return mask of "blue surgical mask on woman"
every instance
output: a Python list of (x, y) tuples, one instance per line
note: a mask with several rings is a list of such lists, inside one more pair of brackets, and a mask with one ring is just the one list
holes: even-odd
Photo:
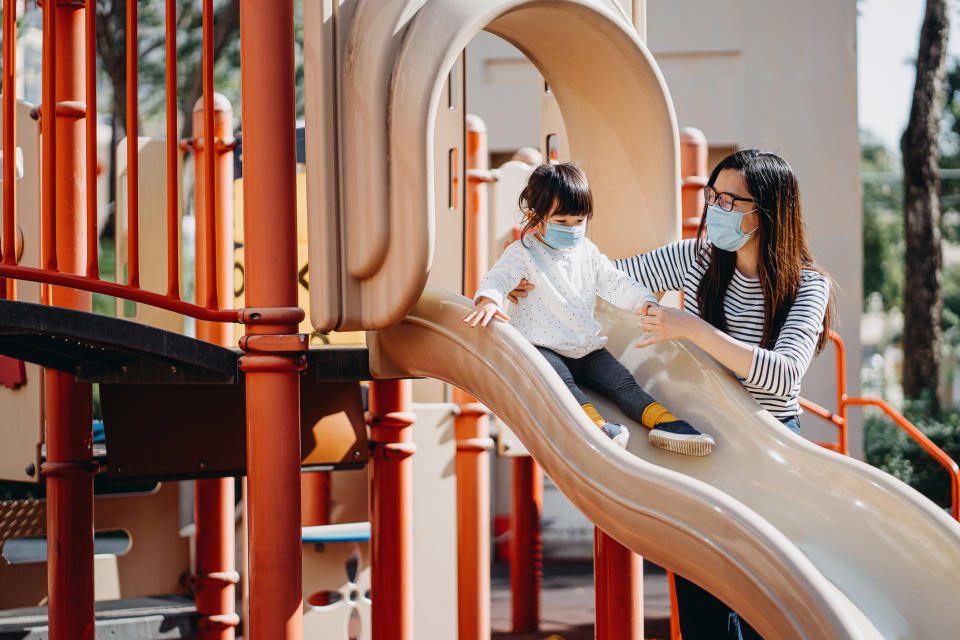
[(558, 249), (570, 249), (576, 246), (585, 235), (586, 224), (580, 224), (576, 226), (567, 226), (555, 223), (547, 222), (546, 226), (546, 230), (543, 236), (544, 241), (553, 248)]
[(712, 244), (719, 249), (733, 252), (738, 250), (745, 245), (756, 228), (748, 232), (742, 232), (741, 227), (741, 222), (744, 215), (752, 212), (725, 211), (716, 205), (708, 205), (706, 213), (706, 227), (707, 237)]

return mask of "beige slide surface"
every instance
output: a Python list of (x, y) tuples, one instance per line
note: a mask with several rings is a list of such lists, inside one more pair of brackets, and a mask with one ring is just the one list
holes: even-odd
[(428, 289), (403, 322), (370, 335), (371, 367), (376, 377), (421, 376), (440, 379), (469, 391), (509, 425), (560, 490), (597, 525), (638, 553), (701, 584), (733, 606), (766, 638), (849, 638), (928, 639), (956, 637), (960, 616), (955, 600), (960, 590), (960, 526), (932, 503), (892, 477), (858, 461), (826, 451), (791, 432), (760, 408), (731, 374), (698, 349), (684, 342), (666, 342), (639, 350), (631, 346), (641, 333), (632, 314), (602, 305), (596, 314), (610, 338), (609, 349), (633, 372), (640, 384), (677, 414), (715, 437), (718, 447), (709, 458), (690, 458), (648, 447), (645, 428), (628, 421), (604, 399), (595, 399), (605, 417), (630, 425), (632, 436), (628, 452), (617, 448), (589, 421), (548, 363), (511, 326), (499, 321), (484, 329), (471, 329), (459, 320), (472, 305), (466, 298), (441, 289)]

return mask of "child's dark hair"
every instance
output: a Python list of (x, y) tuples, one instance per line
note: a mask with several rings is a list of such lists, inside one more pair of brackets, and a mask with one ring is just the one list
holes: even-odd
[(550, 215), (560, 214), (577, 215), (585, 215), (589, 221), (593, 214), (593, 197), (586, 175), (580, 167), (573, 163), (566, 162), (555, 164), (551, 163), (540, 165), (533, 170), (526, 186), (519, 196), (519, 206), (526, 216), (526, 221), (520, 237), (525, 237)]

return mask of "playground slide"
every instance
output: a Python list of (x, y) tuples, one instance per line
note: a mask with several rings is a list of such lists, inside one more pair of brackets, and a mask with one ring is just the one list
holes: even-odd
[[(767, 638), (848, 638), (927, 639), (956, 637), (960, 616), (954, 597), (960, 592), (960, 526), (933, 504), (898, 480), (865, 464), (821, 448), (795, 435), (759, 407), (732, 375), (699, 350), (684, 342), (666, 342), (639, 350), (631, 346), (640, 333), (631, 314), (603, 305), (597, 315), (611, 339), (608, 347), (634, 374), (642, 385), (677, 414), (714, 435), (718, 446), (709, 458), (689, 458), (648, 447), (645, 428), (632, 423), (629, 451), (617, 449), (589, 421), (546, 361), (510, 325), (497, 321), (483, 330), (469, 328), (459, 320), (471, 306), (466, 298), (440, 289), (427, 289), (404, 321), (370, 336), (371, 369), (376, 377), (421, 376), (445, 380), (471, 393), (509, 424), (550, 478), (592, 521), (634, 551), (703, 585), (734, 607)], [(596, 398), (599, 408), (611, 419), (631, 424), (606, 401)]]

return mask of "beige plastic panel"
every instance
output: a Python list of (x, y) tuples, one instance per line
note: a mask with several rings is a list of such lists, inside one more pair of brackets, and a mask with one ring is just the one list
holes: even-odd
[[(365, 542), (329, 543), (321, 545), (303, 544), (303, 593), (304, 597), (303, 630), (303, 640), (346, 640), (353, 638), (364, 640), (371, 638), (371, 601), (367, 597), (370, 587), (370, 573), (369, 544)], [(313, 606), (309, 604), (310, 596), (319, 592), (337, 592), (340, 597), (339, 601), (323, 606)], [(347, 564), (354, 555), (357, 566), (357, 572), (352, 582), (347, 571)], [(358, 618), (351, 626), (351, 616)], [(355, 631), (358, 635), (347, 635)]]
[[(413, 471), (413, 500), (416, 531), (413, 550), (414, 632), (417, 638), (457, 638), (457, 606), (456, 494), (454, 421), (456, 405), (446, 403), (414, 404), (416, 426), (412, 434), (417, 449)], [(360, 619), (359, 639), (370, 638), (370, 602), (362, 596), (370, 588), (368, 543), (328, 543), (323, 545), (303, 544), (303, 585), (305, 602), (317, 591), (337, 591), (343, 598), (330, 606), (304, 606), (304, 639), (346, 639), (349, 618), (355, 609)], [(365, 521), (368, 517), (366, 486), (368, 481), (367, 469), (332, 474), (332, 523)], [(351, 584), (345, 570), (345, 562), (355, 552), (359, 557), (359, 569), (357, 581)]]
[[(179, 510), (177, 483), (164, 483), (154, 493), (137, 495), (96, 497), (94, 501), (94, 521), (96, 531), (125, 530), (130, 536), (131, 546), (127, 552), (118, 556), (97, 556), (95, 564), (95, 597), (97, 601), (185, 592), (179, 578), (189, 570), (188, 541), (179, 535)], [(46, 605), (47, 595), (47, 562), (11, 564), (0, 558), (0, 609)], [(46, 500), (0, 502), (0, 548), (9, 538), (46, 536)]]
[[(138, 138), (139, 185), (139, 247), (140, 283), (142, 288), (159, 293), (167, 293), (167, 208), (166, 177), (166, 139)], [(126, 275), (128, 235), (127, 230), (128, 193), (127, 172), (127, 144), (125, 136), (116, 147), (116, 164), (117, 168), (115, 221), (116, 255), (116, 282), (126, 282)], [(147, 305), (128, 302), (118, 298), (116, 302), (117, 316), (173, 332), (183, 333), (183, 315)], [(183, 217), (182, 189), (178, 189), (178, 220)], [(178, 175), (182, 175), (182, 153), (178, 153)], [(124, 313), (132, 309), (132, 316)]]
[[(0, 412), (4, 417), (0, 424), (0, 479), (27, 482), (38, 482), (38, 475), (31, 476), (26, 473), (27, 464), (33, 463), (35, 468), (39, 467), (39, 445), (43, 438), (43, 368), (30, 363), (25, 363), (25, 384), (15, 390), (0, 385)], [(39, 123), (29, 115), (33, 105), (18, 101), (16, 108), (16, 143), (23, 153), (23, 177), (16, 181), (17, 223), (23, 234), (23, 252), (19, 265), (40, 268), (40, 152)], [(21, 301), (37, 303), (41, 301), (40, 284), (26, 281), (15, 281), (16, 297)]]
[[(447, 74), (471, 38), (483, 28), (510, 41), (531, 59), (553, 90), (567, 127), (571, 157), (582, 162), (591, 178), (602, 219), (629, 218), (630, 225), (597, 224), (592, 232), (597, 239), (617, 236), (607, 249), (624, 254), (679, 238), (679, 182), (677, 130), (670, 100), (655, 62), (616, 3), (597, 0), (412, 0), (403, 3), (381, 0), (358, 4), (351, 19), (343, 15), (344, 6), (332, 8), (329, 16), (315, 7), (307, 18), (308, 72), (314, 88), (307, 90), (308, 169), (311, 183), (324, 190), (310, 206), (311, 278), (311, 313), (317, 330), (329, 330), (336, 316), (341, 329), (374, 329), (399, 321), (421, 293), (430, 270), (435, 239), (437, 127)], [(340, 286), (340, 301), (335, 302), (329, 289)], [(338, 188), (336, 203), (330, 203), (329, 191)], [(339, 270), (329, 259), (339, 250)], [(339, 125), (330, 131), (331, 118), (339, 118)], [(339, 243), (330, 238), (336, 227)], [(337, 91), (321, 91), (332, 84)]]
[[(611, 339), (609, 346), (648, 391), (681, 416), (714, 435), (718, 449), (709, 458), (689, 458), (649, 448), (643, 427), (633, 426), (629, 452), (616, 449), (587, 418), (551, 367), (512, 327), (499, 321), (485, 331), (468, 328), (459, 320), (470, 307), (467, 298), (429, 288), (405, 321), (371, 336), (371, 367), (376, 376), (402, 375), (435, 377), (465, 389), (503, 418), (565, 495), (594, 522), (641, 555), (693, 579), (729, 602), (766, 638), (942, 638), (955, 636), (957, 617), (954, 595), (960, 591), (960, 526), (922, 496), (885, 473), (819, 447), (788, 431), (758, 405), (730, 373), (686, 342), (664, 343), (640, 350), (628, 346), (639, 337), (632, 315), (602, 307), (597, 315)], [(600, 399), (596, 400), (613, 420), (623, 417)]]

